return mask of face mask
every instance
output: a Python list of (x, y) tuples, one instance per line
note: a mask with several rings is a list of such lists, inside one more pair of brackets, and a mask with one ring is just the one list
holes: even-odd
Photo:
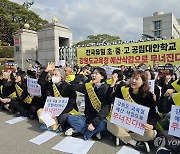
[(52, 82), (55, 83), (59, 83), (60, 81), (59, 77), (53, 76), (52, 77)]

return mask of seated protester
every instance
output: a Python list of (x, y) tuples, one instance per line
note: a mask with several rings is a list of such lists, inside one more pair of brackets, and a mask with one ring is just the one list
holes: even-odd
[(28, 77), (33, 78), (35, 78), (36, 75), (36, 71), (33, 70), (33, 68), (32, 64), (29, 64), (27, 71), (27, 73)]
[(97, 67), (98, 68), (94, 68), (92, 76), (92, 81), (83, 84), (78, 86), (74, 87), (78, 91), (84, 94), (85, 94), (85, 107), (84, 116), (82, 115), (70, 115), (67, 120), (68, 122), (73, 128), (68, 129), (65, 133), (65, 135), (71, 135), (76, 132), (83, 134), (85, 140), (86, 140), (90, 139), (92, 135), (96, 134), (96, 137), (101, 138), (100, 132), (105, 131), (107, 122), (106, 117), (108, 116), (110, 107), (108, 100), (107, 102), (108, 93), (107, 95), (108, 85), (104, 82), (107, 78), (106, 72), (103, 68)]
[(180, 101), (177, 99), (180, 99), (179, 93), (180, 91), (180, 79), (179, 79), (175, 81), (171, 84), (172, 86), (172, 88), (167, 90), (164, 95), (162, 95), (158, 103), (158, 110), (162, 113), (167, 113), (171, 111), (171, 105), (175, 105), (180, 106)]
[[(62, 129), (65, 129), (65, 127), (67, 124), (66, 120), (69, 114), (73, 113), (71, 114), (77, 113), (78, 110), (76, 102), (76, 95), (75, 91), (71, 85), (64, 81), (65, 79), (65, 74), (63, 69), (61, 68), (55, 68), (55, 64), (51, 62), (52, 63), (48, 63), (48, 65), (45, 71), (44, 70), (38, 80), (38, 82), (41, 86), (42, 89), (46, 89), (46, 96), (61, 97), (68, 97), (69, 99), (68, 103), (66, 107), (59, 117), (54, 117), (55, 121), (56, 119), (56, 124), (52, 126), (52, 130), (53, 130), (57, 132), (60, 130), (58, 130), (59, 124), (61, 125)], [(40, 108), (37, 112), (40, 123), (43, 123), (41, 119), (40, 120), (40, 115), (41, 115), (43, 110), (41, 109)], [(52, 80), (50, 81), (46, 80), (48, 73), (51, 72), (52, 70)], [(47, 129), (46, 127), (45, 129)]]
[[(29, 118), (33, 120), (37, 118), (37, 111), (41, 108), (43, 108), (46, 100), (47, 94), (46, 96), (47, 92), (46, 94), (46, 89), (43, 89), (42, 87), (41, 92), (41, 96), (32, 96), (31, 94), (32, 100), (32, 102), (30, 106), (29, 113)], [(35, 75), (37, 79), (38, 79), (41, 74), (43, 70), (46, 70), (44, 69), (40, 69)]]
[[(16, 97), (15, 88), (15, 81), (13, 73), (11, 70), (7, 70), (3, 71), (3, 79), (1, 80), (0, 93), (0, 98), (3, 98), (1, 99), (8, 98), (6, 97), (12, 98)], [(4, 101), (0, 101), (0, 106), (3, 108), (5, 108), (12, 113), (15, 111), (9, 107), (9, 103), (7, 103)]]
[[(153, 97), (156, 104), (157, 105), (158, 100), (159, 102), (160, 96), (160, 91), (159, 87), (155, 84), (154, 87), (154, 92)], [(147, 69), (145, 72), (146, 75), (148, 80), (154, 80), (155, 76), (153, 71), (151, 69)]]
[(164, 76), (166, 77), (161, 77), (161, 79), (159, 83), (159, 86), (162, 87), (161, 92), (162, 95), (164, 95), (167, 90), (168, 89), (172, 89), (171, 82), (170, 83), (171, 79), (171, 75), (170, 74), (168, 75)]
[[(180, 78), (172, 83), (172, 87), (175, 89), (169, 89), (164, 93), (166, 94), (162, 95), (159, 101), (158, 105), (158, 109), (162, 114), (163, 112), (163, 119), (159, 122), (161, 127), (160, 133), (159, 134), (159, 138), (162, 137), (166, 139), (166, 140), (177, 141), (177, 143), (180, 138), (172, 136), (173, 135), (168, 135), (169, 126), (171, 107), (173, 105), (180, 106)], [(167, 152), (171, 153), (174, 152), (179, 153), (180, 151), (180, 146), (178, 145), (173, 145), (165, 144), (163, 148), (160, 147), (157, 151), (158, 154), (162, 153), (163, 152)], [(168, 143), (167, 141), (166, 143)], [(158, 149), (158, 146), (157, 147)]]
[(158, 63), (158, 61), (154, 61), (153, 64), (153, 66), (152, 71), (157, 72), (158, 72), (159, 61)]
[(68, 66), (67, 67), (66, 66), (64, 70), (65, 72), (66, 77), (65, 81), (68, 83), (72, 82), (74, 80), (75, 76), (76, 75), (72, 74), (73, 72), (72, 68)]
[(89, 82), (91, 79), (91, 66), (88, 64), (84, 66), (81, 73), (77, 75), (73, 81), (70, 83), (74, 86), (85, 83), (85, 82)]
[(74, 75), (76, 76), (80, 74), (81, 72), (81, 67), (80, 67), (77, 65), (76, 64), (73, 68)]
[(155, 104), (153, 98), (153, 96), (151, 92), (149, 92), (149, 88), (148, 81), (146, 77), (145, 72), (137, 70), (132, 75), (130, 79), (130, 85), (127, 87), (124, 86), (120, 88), (117, 88), (115, 92), (115, 97), (119, 98), (145, 106), (150, 108), (148, 118), (148, 120), (146, 124), (144, 124), (145, 131), (143, 136), (140, 135), (136, 133), (130, 132), (122, 127), (109, 122), (107, 124), (107, 128), (111, 133), (117, 137), (116, 141), (116, 145), (118, 145), (119, 140), (118, 138), (124, 142), (125, 144), (129, 144), (139, 149), (144, 151), (149, 152), (150, 150), (148, 143), (145, 141), (150, 141), (155, 139), (157, 133), (155, 129), (156, 123), (156, 115)]
[(7, 102), (5, 103), (10, 103), (10, 107), (13, 108), (18, 111), (18, 115), (27, 116), (28, 116), (28, 111), (30, 107), (31, 101), (32, 103), (32, 99), (29, 95), (27, 91), (27, 86), (25, 77), (26, 75), (27, 74), (23, 71), (19, 71), (21, 72), (16, 73), (15, 79), (16, 85), (15, 83), (15, 88), (16, 96), (18, 97), (12, 98), (5, 98), (2, 100)]
[(115, 95), (115, 91), (117, 88), (121, 88), (121, 87), (126, 85), (125, 81), (123, 79), (123, 72), (120, 70), (114, 70), (112, 73), (111, 84), (108, 90), (109, 97), (111, 100), (110, 101), (112, 104), (115, 98), (114, 93)]

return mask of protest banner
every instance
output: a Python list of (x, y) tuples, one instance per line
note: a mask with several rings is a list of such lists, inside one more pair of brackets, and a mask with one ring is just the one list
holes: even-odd
[(170, 63), (174, 65), (179, 64), (180, 62), (180, 39), (171, 39), (167, 40), (153, 41), (142, 42), (127, 44), (120, 44), (108, 46), (101, 46), (83, 47), (77, 48), (77, 62), (79, 66), (83, 66), (87, 64), (91, 64), (93, 66), (102, 66), (106, 65), (111, 66), (125, 65), (127, 66), (135, 64), (144, 63), (150, 65), (152, 65), (154, 61), (158, 61), (160, 65), (165, 65), (166, 63)]
[(135, 103), (130, 102), (117, 98), (115, 98), (113, 109), (110, 122), (123, 127), (124, 128), (132, 131), (138, 134), (143, 135), (145, 130), (144, 125), (146, 122), (147, 124), (147, 119), (149, 111), (149, 108), (141, 105), (139, 105)]
[(41, 114), (48, 113), (52, 116), (58, 116), (62, 113), (66, 106), (68, 102), (69, 98), (61, 97), (47, 97), (43, 110), (43, 113)]
[(154, 94), (155, 81), (156, 80), (148, 80), (148, 82), (150, 89), (149, 91), (153, 94)]
[(11, 70), (12, 72), (16, 72), (18, 65), (16, 62), (6, 62), (4, 66), (4, 70)]
[(29, 94), (35, 96), (41, 96), (41, 87), (38, 83), (38, 80), (36, 79), (31, 78), (27, 78), (27, 89)]
[(180, 106), (178, 106), (172, 105), (171, 110), (171, 115), (170, 119), (169, 130), (168, 134), (178, 137), (180, 137)]
[(111, 78), (112, 76), (112, 72), (117, 69), (120, 70), (120, 69), (116, 67), (105, 66), (101, 67), (104, 68), (106, 70), (107, 78)]
[(158, 72), (158, 75), (159, 77), (166, 76), (170, 74), (173, 74), (174, 73), (174, 69), (173, 65), (168, 66), (164, 65), (166, 66), (158, 66), (158, 70), (157, 68)]

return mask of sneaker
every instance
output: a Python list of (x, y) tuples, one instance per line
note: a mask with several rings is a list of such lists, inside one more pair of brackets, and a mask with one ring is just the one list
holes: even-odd
[(96, 138), (99, 140), (101, 140), (102, 136), (101, 137), (101, 133), (96, 133)]
[(147, 142), (145, 142), (137, 141), (136, 146), (137, 148), (145, 152), (150, 152), (150, 148)]
[(156, 154), (172, 154), (171, 150), (164, 147), (160, 147), (156, 152)]
[(44, 130), (48, 130), (48, 128), (45, 124), (41, 124), (40, 127), (40, 129)]
[(75, 134), (76, 132), (77, 131), (73, 128), (70, 128), (66, 130), (65, 133), (66, 136), (72, 136), (74, 132)]

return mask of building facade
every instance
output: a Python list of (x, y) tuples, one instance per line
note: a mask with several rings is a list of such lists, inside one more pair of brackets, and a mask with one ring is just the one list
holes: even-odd
[(161, 38), (165, 37), (167, 39), (176, 38), (180, 38), (180, 19), (176, 19), (176, 17), (172, 14), (174, 13), (166, 13), (166, 14), (162, 12), (154, 12), (152, 16), (146, 17), (143, 18), (143, 36), (147, 38), (147, 37), (152, 38)]

